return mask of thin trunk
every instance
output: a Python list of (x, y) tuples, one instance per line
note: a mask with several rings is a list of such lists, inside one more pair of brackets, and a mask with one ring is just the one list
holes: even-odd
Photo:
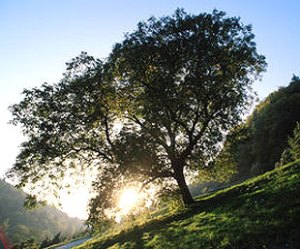
[(185, 206), (188, 206), (194, 203), (195, 202), (192, 196), (188, 187), (184, 176), (183, 169), (177, 169), (175, 172), (175, 178), (179, 187), (182, 198), (183, 201)]

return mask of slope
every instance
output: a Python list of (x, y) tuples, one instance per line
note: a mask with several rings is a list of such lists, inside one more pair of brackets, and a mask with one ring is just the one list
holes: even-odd
[(24, 192), (17, 190), (11, 185), (1, 180), (0, 181), (0, 226), (5, 232), (7, 236), (12, 243), (18, 243), (21, 241), (30, 237), (34, 237), (38, 241), (43, 241), (46, 237), (51, 238), (60, 231), (64, 235), (70, 236), (80, 231), (83, 227), (83, 222), (76, 218), (71, 218), (66, 214), (53, 207), (47, 206), (31, 211), (26, 210), (23, 206), (24, 201), (26, 196)]
[(140, 225), (131, 228), (116, 234), (108, 234), (95, 238), (76, 248), (80, 249), (103, 248), (178, 248), (182, 249), (187, 248), (300, 248), (300, 160), (293, 163), (286, 165), (269, 172), (208, 196), (199, 197), (195, 207), (181, 211), (175, 214)]

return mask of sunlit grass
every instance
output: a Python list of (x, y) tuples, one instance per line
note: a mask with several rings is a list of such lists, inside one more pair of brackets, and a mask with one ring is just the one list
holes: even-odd
[(268, 248), (272, 246), (293, 243), (294, 248), (298, 248), (300, 235), (300, 161), (285, 166), (224, 190), (219, 191), (211, 195), (197, 198), (197, 205), (193, 208), (183, 210), (173, 214), (165, 213), (160, 216), (126, 228), (121, 232), (112, 233), (101, 236), (78, 248), (184, 248)]

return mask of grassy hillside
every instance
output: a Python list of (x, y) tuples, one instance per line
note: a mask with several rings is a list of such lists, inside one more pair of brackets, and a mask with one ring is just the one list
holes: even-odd
[(60, 231), (63, 235), (70, 236), (81, 231), (83, 227), (83, 221), (76, 218), (71, 218), (66, 214), (53, 207), (47, 206), (31, 211), (26, 210), (23, 206), (25, 198), (25, 193), (16, 189), (11, 185), (1, 180), (0, 181), (0, 228), (2, 227), (9, 239), (13, 243), (18, 243), (31, 237), (40, 242), (46, 238), (46, 237), (51, 238)]
[(171, 215), (167, 215), (163, 218), (153, 220), (141, 225), (136, 225), (119, 233), (102, 235), (83, 245), (76, 247), (81, 249), (102, 248), (159, 248), (163, 249), (170, 248), (238, 248), (300, 248), (300, 160), (282, 167), (281, 167), (245, 182), (217, 192), (211, 195), (199, 197), (195, 207), (181, 211)]

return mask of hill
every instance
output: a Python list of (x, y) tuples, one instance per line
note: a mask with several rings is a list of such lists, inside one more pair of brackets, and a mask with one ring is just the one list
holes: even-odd
[(276, 163), (279, 163), (284, 151), (288, 146), (288, 139), (293, 133), (293, 131), (300, 120), (300, 78), (295, 76), (294, 76), (288, 86), (279, 88), (278, 90), (273, 92), (264, 100), (258, 104), (253, 112), (248, 118), (244, 125), (233, 131), (231, 137), (233, 145), (230, 151), (235, 159), (240, 177), (247, 177), (257, 175), (275, 168)]
[(24, 201), (26, 196), (24, 192), (16, 189), (11, 185), (0, 179), (0, 226), (5, 232), (7, 236), (12, 243), (18, 243), (25, 239), (32, 237), (39, 242), (45, 239), (46, 237), (51, 238), (60, 232), (65, 236), (70, 236), (81, 231), (83, 227), (83, 221), (76, 218), (71, 218), (66, 214), (53, 207), (49, 206), (42, 207), (32, 211), (26, 210), (23, 206)]
[(183, 210), (173, 214), (165, 214), (163, 218), (157, 218), (140, 225), (134, 225), (129, 229), (96, 237), (92, 240), (75, 248), (79, 249), (122, 248), (181, 248), (252, 248), (300, 248), (300, 160), (293, 163), (283, 166), (234, 186), (207, 196), (198, 197), (195, 207)]

